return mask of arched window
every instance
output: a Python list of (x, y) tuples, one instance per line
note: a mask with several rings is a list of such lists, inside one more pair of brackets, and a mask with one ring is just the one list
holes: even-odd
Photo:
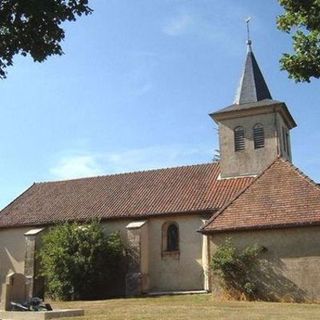
[(167, 251), (178, 251), (179, 249), (179, 233), (178, 226), (175, 224), (173, 223), (169, 225), (167, 229)]
[(234, 129), (234, 143), (235, 151), (245, 150), (244, 132), (244, 128), (240, 126), (239, 126)]
[(163, 224), (162, 229), (162, 252), (165, 256), (167, 254), (178, 253), (179, 251), (179, 228), (177, 223), (175, 222), (167, 222)]
[(262, 124), (258, 123), (253, 128), (253, 133), (254, 147), (255, 149), (262, 148), (265, 146), (265, 142), (264, 129)]

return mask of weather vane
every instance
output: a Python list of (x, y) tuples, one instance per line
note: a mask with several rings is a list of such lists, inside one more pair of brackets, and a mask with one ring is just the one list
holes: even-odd
[(249, 50), (251, 50), (251, 46), (252, 42), (250, 38), (250, 32), (249, 23), (251, 19), (251, 17), (249, 17), (244, 21), (246, 22), (247, 30), (247, 44), (249, 48)]

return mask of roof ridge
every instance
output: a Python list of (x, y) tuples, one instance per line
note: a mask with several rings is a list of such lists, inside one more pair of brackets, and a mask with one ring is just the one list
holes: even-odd
[(33, 183), (37, 185), (46, 184), (57, 183), (73, 181), (80, 181), (85, 180), (96, 179), (106, 177), (113, 177), (118, 176), (131, 175), (141, 173), (157, 172), (161, 171), (179, 169), (194, 167), (197, 167), (209, 165), (219, 165), (219, 162), (206, 162), (208, 163), (203, 163), (187, 165), (183, 165), (171, 167), (167, 167), (156, 169), (151, 169), (132, 171), (129, 172), (115, 173), (100, 175), (87, 177), (59, 180), (45, 181), (35, 182)]
[(0, 219), (2, 216), (2, 214), (4, 210), (12, 204), (18, 199), (20, 198), (26, 193), (33, 187), (37, 184), (35, 182), (31, 185), (18, 196), (11, 201), (4, 207), (1, 209), (0, 210)]
[(277, 162), (283, 158), (281, 156), (277, 156), (258, 176), (250, 183), (245, 187), (228, 202), (210, 218), (199, 230), (200, 232), (204, 232), (204, 229), (216, 219), (221, 213), (235, 201), (245, 192), (258, 180)]
[(320, 188), (318, 184), (312, 179), (296, 166), (288, 160), (286, 159), (281, 158), (282, 161), (286, 163), (295, 171), (304, 179), (313, 186), (320, 190)]

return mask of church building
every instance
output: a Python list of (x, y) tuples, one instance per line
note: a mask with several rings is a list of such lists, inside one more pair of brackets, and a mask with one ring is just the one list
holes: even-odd
[(99, 218), (106, 233), (119, 232), (127, 248), (134, 251), (136, 259), (129, 266), (126, 276), (126, 286), (124, 294), (128, 296), (173, 291), (207, 291), (220, 292), (219, 284), (210, 271), (210, 260), (217, 247), (229, 238), (239, 249), (255, 243), (265, 248), (263, 258), (265, 262), (264, 285), (267, 300), (309, 301), (320, 299), (320, 187), (292, 165), (290, 130), (297, 126), (285, 103), (273, 99), (248, 41), (245, 66), (234, 104), (209, 114), (219, 127), (220, 161), (212, 163), (53, 182), (35, 183), (0, 212), (0, 281), (3, 286), (9, 273), (23, 273), (28, 279), (32, 296), (38, 291), (36, 255), (42, 234), (51, 226), (66, 221), (84, 222)]

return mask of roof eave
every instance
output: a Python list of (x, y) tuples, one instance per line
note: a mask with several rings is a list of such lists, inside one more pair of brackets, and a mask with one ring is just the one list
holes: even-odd
[(276, 102), (272, 104), (264, 105), (250, 106), (249, 108), (235, 109), (231, 109), (223, 111), (224, 110), (218, 111), (208, 115), (217, 123), (221, 121), (221, 120), (225, 120), (235, 118), (239, 118), (252, 115), (253, 114), (257, 114), (272, 113), (276, 110), (282, 115), (287, 125), (290, 129), (295, 128), (297, 125), (289, 110), (284, 102), (274, 101)]
[(205, 227), (199, 230), (202, 234), (210, 234), (217, 233), (222, 234), (220, 233), (237, 232), (262, 230), (283, 229), (290, 228), (309, 227), (316, 226), (320, 226), (320, 221), (311, 221), (309, 222), (304, 222), (288, 223), (274, 224), (264, 225), (246, 226), (238, 227), (234, 227), (219, 229), (210, 229)]
[(84, 223), (97, 219), (102, 222), (106, 221), (123, 220), (125, 219), (130, 220), (138, 220), (150, 218), (172, 216), (179, 216), (186, 215), (190, 216), (195, 215), (212, 215), (218, 211), (218, 209), (212, 208), (206, 208), (202, 209), (201, 208), (194, 210), (181, 211), (159, 212), (154, 213), (146, 212), (136, 216), (130, 215), (124, 215), (116, 217), (115, 216), (109, 217), (103, 217), (77, 218), (73, 218), (48, 222), (38, 221), (40, 222), (20, 223), (4, 224), (0, 225), (0, 230), (16, 228), (41, 227), (48, 227), (59, 224), (64, 223), (71, 223), (75, 222)]

